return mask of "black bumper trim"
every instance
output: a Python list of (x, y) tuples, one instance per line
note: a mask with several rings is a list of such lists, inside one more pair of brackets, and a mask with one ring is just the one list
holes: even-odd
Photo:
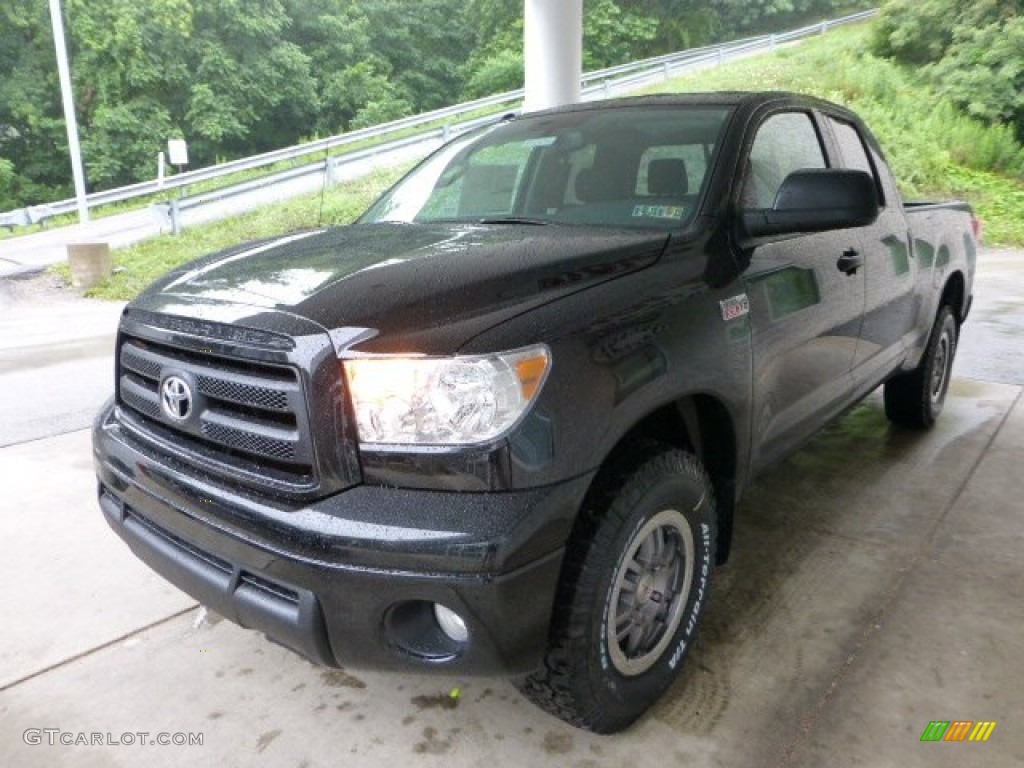
[(320, 605), (315, 595), (308, 590), (280, 583), (231, 565), (222, 559), (183, 540), (142, 517), (101, 486), (99, 493), (99, 504), (110, 525), (115, 528), (136, 555), (161, 575), (216, 612), (245, 627), (262, 631), (277, 642), (321, 664), (333, 666), (337, 663), (330, 651)]

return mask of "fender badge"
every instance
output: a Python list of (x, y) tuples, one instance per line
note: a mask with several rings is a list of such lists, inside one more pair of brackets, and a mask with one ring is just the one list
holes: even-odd
[(748, 295), (745, 293), (732, 297), (719, 302), (723, 319), (726, 322), (746, 316), (750, 310)]

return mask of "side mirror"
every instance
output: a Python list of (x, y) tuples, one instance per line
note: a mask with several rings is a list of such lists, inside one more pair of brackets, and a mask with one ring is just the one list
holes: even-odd
[(771, 209), (749, 210), (741, 212), (742, 226), (749, 237), (759, 237), (786, 234), (819, 232), (865, 226), (874, 223), (879, 213), (879, 201), (874, 179), (863, 171), (839, 169), (808, 169), (793, 172), (784, 179)]

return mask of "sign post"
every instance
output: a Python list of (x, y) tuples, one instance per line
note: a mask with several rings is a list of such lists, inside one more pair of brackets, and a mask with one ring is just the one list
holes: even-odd
[(80, 224), (84, 226), (89, 220), (89, 215), (76, 116), (75, 112), (61, 6), (59, 0), (50, 0), (49, 4), (58, 68), (65, 122)]
[[(187, 144), (185, 139), (169, 139), (167, 143), (169, 162), (175, 166), (179, 175), (182, 171), (182, 167), (188, 164)], [(172, 233), (176, 236), (181, 233), (179, 200), (183, 194), (183, 187), (179, 187), (179, 193), (178, 198), (172, 198), (170, 202), (170, 210)]]
[(169, 139), (167, 143), (168, 151), (167, 156), (170, 163), (176, 166), (179, 174), (184, 166), (188, 164), (188, 159), (187, 142), (183, 139)]

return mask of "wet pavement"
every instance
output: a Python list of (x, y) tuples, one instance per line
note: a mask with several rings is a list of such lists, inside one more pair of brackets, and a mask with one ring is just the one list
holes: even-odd
[[(1024, 655), (1024, 503), (1020, 459), (1024, 452), (1024, 368), (1015, 330), (1024, 319), (1024, 254), (984, 252), (978, 304), (965, 333), (946, 410), (934, 431), (921, 433), (893, 428), (887, 422), (877, 393), (750, 488), (739, 511), (733, 558), (718, 571), (708, 612), (683, 674), (651, 713), (624, 734), (608, 737), (580, 732), (534, 709), (502, 679), (471, 679), (319, 668), (231, 623), (202, 618), (194, 603), (139, 564), (105, 525), (97, 507), (86, 430), (0, 448), (4, 500), (0, 523), (0, 766), (172, 766), (185, 765), (375, 766), (398, 762), (419, 766), (620, 766), (648, 759), (679, 766), (1004, 766), (1024, 764), (1024, 731), (1015, 720), (1024, 709)], [(921, 743), (922, 732), (933, 721), (996, 721), (987, 743)], [(48, 734), (30, 729), (58, 729), (69, 741), (100, 734), (101, 745), (48, 745)], [(201, 734), (202, 745), (150, 745), (163, 734)]]
[(1024, 255), (1021, 251), (984, 249), (979, 258), (979, 267), (975, 282), (975, 305), (968, 322), (963, 327), (959, 345), (967, 353), (957, 356), (954, 374), (962, 377), (1006, 383), (1024, 384), (1024, 269), (1020, 268), (1024, 260)]

